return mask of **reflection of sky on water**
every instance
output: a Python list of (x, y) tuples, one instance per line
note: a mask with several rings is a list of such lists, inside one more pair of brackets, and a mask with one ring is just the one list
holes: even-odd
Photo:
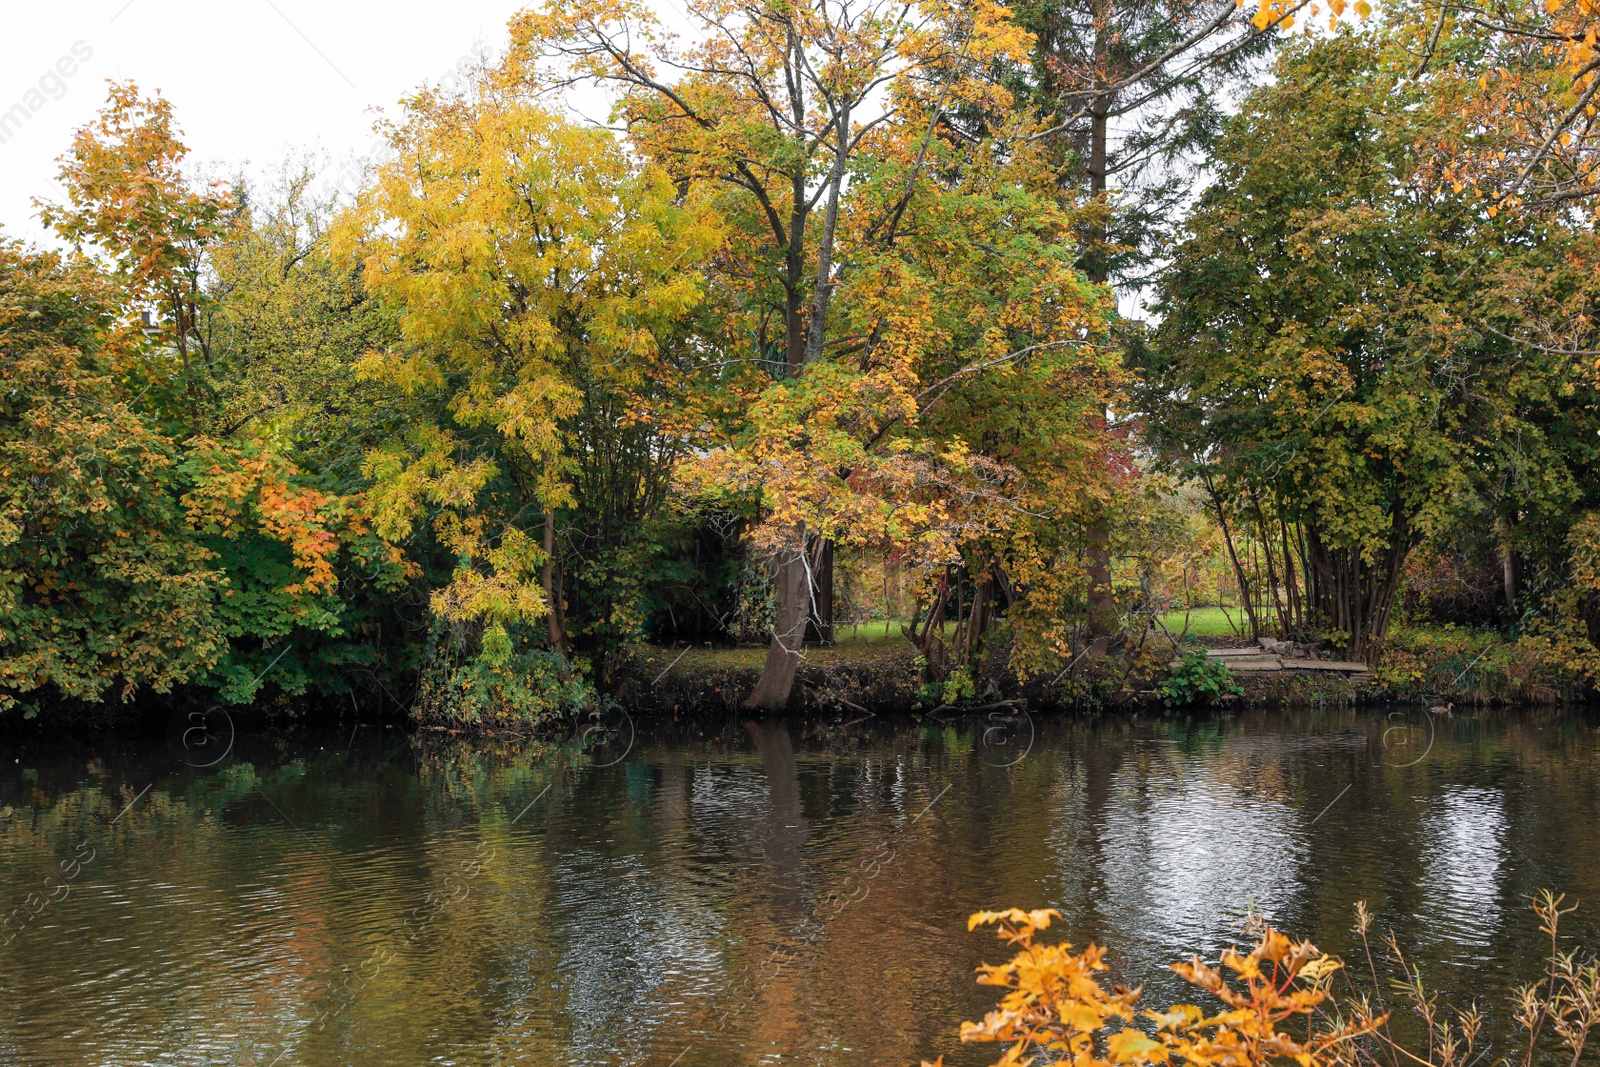
[[(512, 828), (504, 824), (535, 795), (522, 765), (499, 748), (451, 747), (430, 758), (479, 761), (504, 809), (480, 807), (441, 773), (417, 777), (408, 745), (348, 755), (342, 733), (303, 786), (271, 788), (282, 815), (260, 800), (187, 802), (164, 782), (116, 828), (67, 824), (82, 796), (0, 783), (0, 800), (29, 815), (0, 822), (0, 907), (16, 907), (86, 832), (102, 852), (89, 873), (0, 953), (0, 1064), (173, 1063), (305, 1064), (450, 1063), (471, 1067), (577, 1062), (658, 1066), (715, 1067), (774, 1061), (836, 1065), (988, 1061), (958, 1043), (959, 1023), (993, 1007), (996, 991), (975, 984), (972, 967), (1002, 954), (990, 932), (965, 930), (964, 917), (977, 907), (1058, 906), (1065, 916), (1049, 937), (1107, 946), (1112, 979), (1146, 983), (1145, 1007), (1197, 998), (1164, 965), (1198, 951), (1214, 957), (1251, 899), (1291, 932), (1351, 958), (1350, 904), (1364, 898), (1446, 1003), (1484, 1005), (1495, 1047), (1512, 1037), (1506, 1006), (1513, 984), (1529, 979), (1541, 940), (1523, 895), (1547, 884), (1586, 904), (1571, 924), (1575, 947), (1598, 944), (1592, 902), (1600, 898), (1600, 735), (1589, 718), (1458, 720), (1414, 770), (1399, 765), (1388, 713), (1319, 715), (1289, 724), (1277, 712), (1225, 721), (1041, 721), (1038, 743), (1015, 768), (985, 764), (974, 731), (894, 728), (858, 739), (791, 731), (792, 760), (775, 734), (756, 739), (740, 720), (713, 742), (687, 739), (636, 752), (629, 763), (572, 774)], [(461, 862), (493, 843), (483, 875), (411, 940), (403, 923)], [(42, 773), (74, 790), (104, 789), (74, 747)], [(745, 984), (777, 944), (800, 946), (800, 961), (753, 993)], [(395, 952), (371, 982), (341, 994), (337, 984), (386, 944)], [(831, 890), (871, 889), (837, 914), (818, 908)], [(881, 876), (862, 873), (886, 846), (896, 852)], [(323, 1031), (316, 1016), (344, 1003)]]
[(1450, 786), (1426, 805), (1423, 816), (1423, 845), (1419, 883), (1424, 895), (1417, 914), (1422, 928), (1438, 940), (1451, 942), (1475, 956), (1492, 946), (1504, 918), (1501, 895), (1508, 823), (1504, 808), (1504, 796), (1501, 790)]
[(1116, 937), (1130, 948), (1139, 943), (1138, 962), (1146, 966), (1182, 958), (1198, 950), (1208, 954), (1237, 939), (1237, 924), (1251, 904), (1269, 916), (1288, 913), (1302, 896), (1303, 815), (1273, 788), (1277, 767), (1254, 754), (1250, 761), (1202, 760), (1174, 754), (1124, 766), (1113, 779), (1099, 844), (1106, 900), (1099, 904)]
[(592, 853), (572, 853), (555, 877), (559, 889), (552, 914), (562, 918), (565, 949), (556, 970), (571, 1022), (571, 1062), (601, 1062), (617, 1050), (645, 1037), (657, 1028), (684, 1019), (693, 1009), (693, 1002), (712, 996), (724, 976), (720, 943), (725, 924), (716, 912), (673, 897), (669, 883), (653, 877), (636, 856), (608, 858)]

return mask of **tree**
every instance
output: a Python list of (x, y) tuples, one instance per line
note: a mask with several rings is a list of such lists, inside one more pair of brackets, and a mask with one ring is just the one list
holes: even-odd
[[(209, 298), (204, 286), (207, 253), (228, 231), (233, 200), (221, 186), (195, 189), (181, 168), (189, 149), (180, 141), (170, 103), (159, 96), (144, 98), (133, 82), (111, 85), (108, 103), (96, 120), (76, 133), (71, 151), (62, 157), (59, 179), (69, 195), (67, 205), (39, 203), (41, 220), (78, 249), (93, 248), (107, 256), (116, 279), (132, 304), (153, 307), (157, 329), (173, 348), (181, 364), (181, 383), (188, 397), (190, 430), (198, 429), (197, 399), (212, 368), (212, 349), (200, 318)], [(192, 367), (191, 356), (198, 356), (203, 367)]]
[(664, 505), (671, 462), (697, 439), (712, 391), (698, 388), (705, 357), (681, 343), (680, 323), (704, 295), (696, 267), (716, 245), (720, 234), (705, 213), (676, 204), (673, 187), (659, 168), (634, 166), (607, 131), (580, 128), (538, 105), (500, 74), (488, 72), (470, 93), (449, 97), (427, 90), (406, 101), (406, 121), (388, 132), (396, 152), (339, 227), (338, 255), (360, 257), (369, 291), (395, 311), (399, 334), (362, 363), (362, 374), (419, 398), (422, 415), (366, 458), (376, 530), (394, 540), (428, 522), (454, 560), (454, 574), (432, 596), (432, 611), (490, 649), (510, 649), (517, 627), (543, 621), (547, 650), (564, 659), (570, 647), (562, 610), (562, 567), (556, 538), (558, 515), (593, 511), (638, 526)]
[[(1092, 198), (1080, 235), (1083, 266), (1091, 281), (1119, 283), (1135, 292), (1147, 284), (1152, 263), (1167, 245), (1191, 195), (1196, 172), (1217, 133), (1228, 94), (1243, 88), (1264, 55), (1308, 3), (1264, 0), (1255, 5), (1193, 0), (1025, 0), (1016, 6), (1016, 19), (1036, 36), (1030, 67), (1014, 76), (1020, 92), (1041, 115), (1044, 128), (1032, 136), (1042, 139), (1059, 167), (1064, 191)], [(1109, 499), (1086, 522), (1085, 554), (1088, 566), (1088, 620), (1096, 654), (1105, 654), (1120, 614), (1112, 587), (1112, 541), (1117, 503)], [(1343, 0), (1335, 0), (1334, 17), (1344, 10)]]
[[(913, 547), (942, 568), (960, 557), (957, 547), (1004, 523), (1016, 503), (1004, 465), (970, 451), (960, 429), (925, 430), (922, 417), (972, 384), (1003, 381), (1033, 356), (1045, 375), (1067, 377), (1092, 327), (1097, 300), (1054, 247), (1036, 244), (1042, 230), (1070, 244), (1059, 213), (1038, 198), (1038, 153), (965, 137), (952, 118), (959, 107), (1006, 127), (1012, 97), (988, 76), (997, 60), (1023, 58), (1028, 38), (993, 5), (888, 7), (869, 3), (790, 5), (720, 0), (693, 7), (706, 38), (679, 50), (644, 6), (578, 5), (528, 14), (513, 29), (530, 81), (544, 88), (587, 77), (619, 88), (618, 113), (638, 149), (672, 173), (687, 197), (714, 204), (731, 235), (712, 264), (706, 333), (712, 346), (769, 368), (775, 380), (733, 421), (724, 447), (699, 468), (702, 483), (758, 494), (766, 517), (753, 542), (771, 558), (779, 608), (765, 667), (746, 705), (775, 708), (788, 700), (826, 546), (841, 536), (887, 548)], [(1012, 258), (1026, 245), (1033, 260)], [(1010, 302), (1003, 282), (1017, 282)]]
[[(39, 543), (20, 549), (15, 573), (31, 576), (55, 554), (83, 570), (59, 589), (44, 575), (27, 584), (40, 599), (19, 602), (45, 612), (72, 608), (101, 659), (68, 649), (71, 666), (44, 668), (29, 688), (53, 682), (59, 694), (93, 699), (118, 676), (127, 695), (144, 683), (163, 691), (180, 682), (206, 683), (233, 703), (252, 699), (271, 665), (271, 683), (290, 693), (349, 686), (341, 668), (370, 666), (372, 654), (349, 639), (350, 603), (339, 591), (342, 577), (392, 593), (408, 570), (397, 551), (370, 533), (355, 486), (304, 475), (284, 453), (294, 447), (286, 426), (254, 425), (252, 435), (229, 439), (206, 436), (206, 430), (240, 431), (251, 418), (237, 419), (247, 367), (215, 342), (215, 321), (223, 305), (218, 278), (238, 282), (238, 272), (217, 271), (216, 252), (250, 243), (251, 220), (227, 194), (193, 189), (180, 164), (185, 154), (165, 101), (140, 99), (132, 85), (116, 85), (104, 113), (78, 133), (62, 168), (71, 207), (46, 207), (44, 214), (82, 254), (69, 267), (18, 252), (18, 278), (52, 277), (51, 300), (77, 289), (84, 306), (80, 316), (21, 316), (13, 404), (13, 474), (60, 484), (37, 501), (17, 504)], [(176, 628), (169, 643), (129, 636), (116, 654), (104, 628), (113, 625), (162, 631), (166, 621)], [(289, 264), (271, 277), (288, 289), (305, 276)], [(52, 344), (60, 353), (57, 366), (45, 372), (36, 361)], [(152, 303), (168, 313), (159, 328), (147, 323)], [(121, 662), (136, 647), (150, 664)], [(316, 302), (301, 299), (296, 310), (309, 319)], [(107, 597), (102, 617), (83, 609)], [(39, 300), (37, 285), (16, 290)], [(280, 438), (269, 447), (258, 433)]]
[(210, 383), (205, 432), (222, 440), (241, 435), (270, 437), (302, 466), (332, 480), (330, 486), (349, 493), (361, 487), (360, 467), (366, 450), (391, 434), (409, 416), (402, 397), (381, 385), (358, 378), (354, 367), (369, 351), (393, 339), (393, 314), (366, 293), (359, 267), (333, 260), (328, 247), (335, 208), (309, 193), (315, 175), (303, 167), (285, 166), (275, 184), (258, 187), (240, 178), (232, 187), (235, 223), (209, 251), (201, 329), (217, 370)]
[[(1445, 526), (1464, 500), (1490, 494), (1503, 471), (1541, 452), (1541, 475), (1495, 497), (1518, 510), (1570, 492), (1580, 455), (1560, 446), (1574, 371), (1570, 358), (1518, 349), (1512, 339), (1523, 327), (1531, 276), (1557, 268), (1571, 247), (1563, 231), (1497, 221), (1472, 198), (1418, 180), (1419, 147), (1430, 143), (1432, 111), (1393, 37), (1344, 35), (1295, 48), (1279, 62), (1277, 85), (1254, 92), (1218, 146), (1217, 182), (1202, 198), (1162, 285), (1164, 317), (1148, 365), (1152, 437), (1177, 464), (1206, 484), (1225, 537), (1247, 522), (1268, 554), (1265, 583), (1280, 620), (1326, 630), (1353, 659), (1375, 654), (1387, 628), (1404, 562), (1412, 548)], [(1242, 585), (1249, 585), (1245, 566), (1234, 556)]]
[(84, 263), (67, 264), (57, 254), (29, 252), (13, 241), (0, 245), (0, 487), (0, 711), (16, 703), (17, 696), (51, 686), (62, 696), (94, 702), (115, 685), (125, 699), (146, 685), (161, 693), (208, 670), (226, 649), (226, 639), (212, 611), (214, 590), (221, 578), (208, 553), (192, 536), (179, 501), (179, 450), (150, 418), (136, 410), (115, 372), (119, 350), (138, 343), (137, 333), (118, 322), (115, 290)]

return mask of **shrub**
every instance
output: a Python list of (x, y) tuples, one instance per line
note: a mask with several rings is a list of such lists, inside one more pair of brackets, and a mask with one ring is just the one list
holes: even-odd
[[(1170, 968), (1222, 1004), (1213, 1016), (1189, 1003), (1141, 1013), (1152, 1026), (1146, 1031), (1115, 1024), (1134, 1022), (1139, 989), (1101, 987), (1104, 951), (1092, 944), (1076, 953), (1068, 943), (1041, 944), (1035, 936), (1061, 915), (1053, 910), (977, 912), (967, 926), (998, 925), (997, 937), (1018, 950), (1007, 964), (979, 966), (979, 983), (1005, 989), (997, 1007), (980, 1021), (961, 1024), (962, 1043), (995, 1042), (1007, 1047), (993, 1067), (1070, 1062), (1076, 1067), (1161, 1064), (1170, 1067), (1290, 1067), (1389, 1067), (1402, 1062), (1428, 1067), (1465, 1067), (1488, 1060), (1475, 1046), (1486, 1022), (1476, 1005), (1461, 1010), (1442, 1003), (1389, 934), (1376, 954), (1368, 936), (1375, 920), (1363, 902), (1357, 902), (1355, 932), (1360, 938), (1372, 985), (1362, 990), (1339, 959), (1321, 953), (1308, 941), (1295, 942), (1255, 918), (1249, 925), (1258, 941), (1248, 955), (1225, 948), (1215, 969), (1196, 957)], [(1511, 1018), (1524, 1034), (1523, 1054), (1498, 1057), (1497, 1064), (1578, 1063), (1600, 1021), (1600, 966), (1575, 950), (1561, 951), (1560, 921), (1577, 907), (1546, 890), (1531, 905), (1547, 938), (1542, 973), (1511, 995)], [(1388, 1025), (1395, 1009), (1417, 1020), (1423, 1048), (1407, 1048), (1397, 1041)], [(1348, 996), (1333, 994), (1333, 978), (1341, 971)], [(1396, 973), (1384, 974), (1378, 959), (1393, 965)], [(1294, 1034), (1279, 1029), (1293, 1021)]]
[(441, 656), (424, 673), (414, 716), (424, 723), (471, 728), (493, 728), (548, 729), (599, 702), (598, 694), (586, 676), (586, 664), (581, 657), (571, 662), (555, 651), (537, 648), (515, 649), (502, 626), (492, 626), (485, 632), (478, 655), (456, 664)]
[(1077, 1067), (1118, 1067), (1130, 1064), (1181, 1063), (1196, 1067), (1256, 1067), (1291, 1060), (1304, 1067), (1330, 1062), (1332, 1051), (1381, 1026), (1387, 1017), (1364, 1016), (1318, 1029), (1315, 1025), (1300, 1027), (1302, 1037), (1278, 1029), (1294, 1016), (1310, 1016), (1327, 997), (1330, 978), (1342, 965), (1307, 941), (1296, 942), (1265, 926), (1256, 947), (1246, 956), (1231, 948), (1223, 952), (1218, 970), (1198, 959), (1172, 965), (1172, 970), (1222, 1003), (1222, 1010), (1212, 1015), (1189, 1003), (1141, 1013), (1155, 1024), (1153, 1035), (1126, 1025), (1113, 1032), (1116, 1022), (1133, 1023), (1140, 990), (1118, 986), (1106, 992), (1095, 975), (1105, 970), (1104, 950), (1092, 944), (1078, 953), (1067, 943), (1040, 944), (1034, 936), (1060, 914), (1052, 910), (979, 912), (969, 917), (969, 930), (981, 925), (998, 925), (997, 937), (1019, 950), (1009, 963), (980, 966), (978, 983), (1006, 989), (997, 1007), (980, 1022), (961, 1025), (962, 1042), (996, 1042), (1008, 1046), (995, 1067), (1041, 1062), (1071, 1062)]
[(1245, 691), (1225, 662), (1208, 656), (1205, 649), (1196, 647), (1187, 649), (1172, 669), (1169, 677), (1155, 689), (1167, 707), (1201, 704), (1215, 704), (1232, 695), (1240, 695)]

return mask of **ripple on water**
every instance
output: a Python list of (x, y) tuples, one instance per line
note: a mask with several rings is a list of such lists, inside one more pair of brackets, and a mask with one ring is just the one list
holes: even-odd
[[(955, 1040), (956, 1026), (994, 1002), (971, 978), (975, 963), (998, 956), (993, 938), (964, 930), (963, 915), (982, 906), (1058, 906), (1060, 937), (1107, 945), (1119, 979), (1147, 982), (1156, 1003), (1179, 991), (1165, 963), (1233, 941), (1248, 906), (1336, 951), (1349, 951), (1350, 906), (1366, 899), (1443, 987), (1496, 1004), (1538, 952), (1524, 898), (1542, 885), (1600, 901), (1595, 735), (1581, 720), (1459, 719), (1414, 767), (1383, 762), (1386, 717), (1327, 711), (1291, 722), (1272, 716), (1157, 721), (1043, 722), (1025, 759), (1004, 768), (984, 760), (973, 721), (807, 737), (798, 726), (735, 724), (712, 741), (641, 743), (619, 766), (551, 772), (501, 748), (452, 747), (443, 758), (452, 773), (428, 776), (409, 747), (344, 750), (291, 741), (239, 779), (166, 780), (112, 832), (73, 813), (101, 810), (107, 785), (70, 752), (40, 776), (55, 792), (0, 781), (0, 801), (32, 815), (0, 823), (0, 892), (12, 907), (88, 832), (101, 856), (77, 885), (0, 951), (0, 1064), (298, 1064), (587, 1062), (694, 1065), (907, 1063), (944, 1054), (952, 1067), (981, 1060)], [(509, 820), (551, 781), (541, 805), (513, 826)], [(1579, 916), (1573, 931), (1594, 943), (1595, 924)]]

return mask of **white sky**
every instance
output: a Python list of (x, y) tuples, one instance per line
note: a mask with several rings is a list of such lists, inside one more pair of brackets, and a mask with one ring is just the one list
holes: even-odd
[[(366, 0), (66, 0), (56, 3), (8, 3), (0, 40), (0, 115), (19, 104), (44, 102), (0, 148), (0, 234), (43, 242), (31, 198), (58, 198), (55, 160), (68, 146), (73, 131), (89, 120), (105, 101), (106, 79), (134, 79), (145, 92), (159, 89), (173, 104), (194, 162), (218, 178), (240, 170), (267, 174), (288, 158), (315, 152), (335, 161), (326, 178), (337, 181), (341, 165), (371, 150), (373, 107), (388, 107), (417, 84), (444, 80), (480, 44), (502, 50), (507, 20), (531, 0)], [(74, 75), (54, 83), (55, 65), (77, 45), (93, 52)], [(48, 73), (46, 91), (30, 97)]]

